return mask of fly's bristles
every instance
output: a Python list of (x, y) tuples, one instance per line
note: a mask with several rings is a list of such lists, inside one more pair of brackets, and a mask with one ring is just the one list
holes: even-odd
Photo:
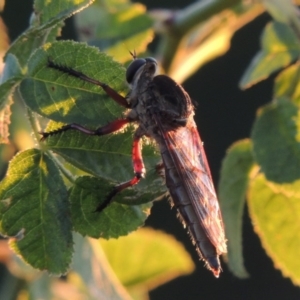
[(75, 70), (67, 66), (62, 65), (54, 62), (50, 59), (48, 59), (48, 63), (47, 65), (48, 67), (59, 71), (67, 74), (74, 77), (79, 78), (85, 77), (85, 75), (81, 72)]

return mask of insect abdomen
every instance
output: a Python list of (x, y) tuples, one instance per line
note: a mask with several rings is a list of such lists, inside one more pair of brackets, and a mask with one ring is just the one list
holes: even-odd
[(165, 168), (165, 174), (166, 184), (174, 204), (177, 209), (180, 216), (184, 224), (187, 228), (190, 235), (196, 247), (199, 256), (207, 263), (207, 267), (211, 270), (216, 277), (218, 277), (221, 269), (219, 258), (215, 247), (210, 241), (206, 235), (201, 225), (190, 200), (180, 177), (172, 161), (172, 159), (167, 149), (161, 149), (161, 153), (163, 161)]

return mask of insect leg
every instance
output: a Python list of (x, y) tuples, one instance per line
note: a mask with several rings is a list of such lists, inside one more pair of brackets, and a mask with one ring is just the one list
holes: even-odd
[(145, 173), (145, 168), (142, 157), (141, 146), (141, 137), (137, 135), (134, 136), (132, 151), (132, 158), (135, 177), (130, 180), (120, 184), (114, 187), (114, 188), (111, 192), (107, 197), (105, 201), (97, 207), (96, 211), (100, 212), (101, 211), (112, 201), (113, 197), (125, 189), (132, 186), (136, 184), (140, 181), (140, 179), (144, 177)]
[(120, 105), (127, 108), (131, 108), (125, 97), (122, 96), (108, 85), (104, 83), (87, 76), (81, 72), (75, 70), (69, 67), (63, 66), (53, 62), (49, 57), (48, 59), (48, 67), (55, 69), (67, 74), (78, 78), (84, 81), (100, 86), (105, 92), (105, 93), (109, 96), (116, 102)]
[(116, 131), (120, 129), (130, 122), (133, 122), (129, 119), (125, 118), (126, 119), (119, 119), (115, 120), (108, 124), (95, 130), (91, 130), (85, 127), (75, 123), (69, 124), (62, 127), (56, 130), (55, 130), (48, 132), (39, 132), (42, 136), (41, 141), (43, 141), (49, 136), (57, 134), (71, 129), (80, 131), (81, 132), (90, 135), (97, 135), (99, 136), (108, 134)]

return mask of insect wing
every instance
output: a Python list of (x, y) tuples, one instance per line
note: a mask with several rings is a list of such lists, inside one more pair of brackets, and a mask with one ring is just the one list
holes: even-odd
[(226, 246), (223, 223), (217, 198), (207, 161), (203, 146), (194, 121), (191, 115), (186, 126), (177, 128), (176, 130), (164, 132), (163, 134), (172, 158), (179, 173), (188, 194), (193, 207), (207, 236), (211, 242), (216, 248), (218, 254), (225, 253), (226, 251)]

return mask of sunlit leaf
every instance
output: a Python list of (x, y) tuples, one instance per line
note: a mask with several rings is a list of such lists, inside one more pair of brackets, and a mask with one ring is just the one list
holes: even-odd
[(9, 99), (9, 97), (13, 92), (15, 88), (20, 82), (22, 78), (22, 73), (21, 68), (17, 59), (14, 55), (10, 54), (8, 54), (6, 58), (6, 60), (3, 72), (1, 77), (0, 92), (0, 110), (2, 110)]
[(57, 25), (49, 28), (43, 29), (32, 28), (26, 31), (17, 38), (12, 44), (8, 51), (9, 54), (12, 54), (17, 57), (20, 65), (23, 68), (27, 67), (26, 66), (29, 58), (33, 52), (45, 43), (55, 41), (57, 36), (58, 36), (62, 26), (62, 24)]
[(132, 289), (142, 286), (147, 287), (147, 289), (151, 289), (181, 275), (185, 275), (191, 273), (194, 268), (193, 261), (182, 245), (171, 236), (165, 233), (147, 228), (143, 228), (133, 233), (128, 236), (117, 239), (112, 239), (108, 241), (100, 240), (102, 246), (105, 252), (109, 262), (118, 277), (127, 288)]
[(249, 140), (244, 140), (236, 143), (229, 149), (225, 158), (222, 164), (221, 177), (218, 192), (219, 190), (219, 197), (222, 214), (224, 220), (228, 249), (228, 265), (231, 271), (237, 276), (243, 278), (248, 277), (248, 274), (244, 266), (242, 248), (242, 224), (246, 193), (248, 187), (249, 173), (253, 165), (253, 159), (251, 150), (252, 146)]
[(254, 124), (251, 136), (253, 140), (253, 151), (255, 159), (261, 167), (262, 171), (269, 180), (280, 183), (291, 182), (300, 178), (300, 123), (299, 108), (295, 105), (287, 100), (281, 99), (282, 100), (277, 100), (261, 109)]
[[(134, 174), (132, 164), (132, 157), (131, 153), (134, 129), (132, 126), (128, 126), (126, 129), (118, 133), (101, 136), (91, 136), (72, 130), (63, 133), (48, 137), (45, 143), (47, 147), (63, 157), (69, 162), (81, 169), (95, 176), (105, 178), (111, 181), (118, 182), (126, 181), (132, 178)], [(152, 193), (152, 201), (157, 196), (166, 190), (164, 185), (158, 176), (155, 166), (160, 161), (160, 157), (155, 149), (153, 144), (144, 143), (143, 150), (143, 158), (146, 169), (146, 175), (134, 189), (144, 189)], [(47, 127), (46, 132), (58, 127), (57, 124), (52, 123), (51, 126)]]
[(250, 215), (255, 229), (260, 238), (262, 244), (268, 254), (272, 259), (276, 268), (280, 269), (284, 276), (290, 277), (294, 284), (300, 285), (300, 260), (299, 262), (300, 236), (299, 226), (300, 218), (300, 181), (298, 180), (290, 184), (277, 184), (267, 181), (263, 174), (260, 174), (251, 181), (248, 196), (248, 203)]
[(14, 55), (8, 53), (4, 67), (3, 73), (1, 74), (0, 95), (0, 143), (8, 143), (9, 131), (8, 125), (10, 124), (11, 106), (13, 103), (12, 99), (12, 95), (15, 89), (21, 81), (23, 75), (22, 74), (21, 68), (17, 59)]
[(90, 47), (83, 43), (77, 43), (69, 41), (64, 41), (46, 45), (34, 53), (28, 64), (28, 71), (27, 78), (23, 80), (20, 86), (20, 91), (24, 100), (29, 107), (40, 114), (51, 119), (67, 123), (77, 122), (83, 125), (86, 124), (101, 126), (116, 118), (121, 116), (123, 109), (106, 95), (102, 88), (54, 69), (48, 67), (48, 59), (59, 65), (74, 69), (83, 73), (93, 78), (108, 84), (117, 91), (122, 93), (124, 91), (125, 71), (122, 66), (111, 58), (94, 47)]
[(91, 45), (97, 46), (115, 59), (121, 62), (129, 61), (131, 58), (129, 51), (133, 52), (134, 51), (138, 54), (146, 51), (147, 44), (153, 40), (153, 31), (152, 27), (153, 23), (152, 19), (147, 15), (145, 6), (139, 3), (132, 3), (126, 0), (108, 1), (98, 0), (91, 6), (75, 16), (75, 25), (79, 34), (79, 40), (88, 42)]
[(59, 22), (72, 15), (73, 14), (78, 12), (89, 5), (94, 1), (92, 0), (54, 0), (50, 1), (46, 0), (34, 0), (34, 9), (36, 17), (41, 25), (49, 23), (52, 21)]
[(296, 5), (294, 5), (292, 0), (284, 0), (286, 1), (278, 0), (262, 0), (263, 5), (265, 6), (267, 10), (276, 21), (288, 24), (289, 25), (294, 18), (299, 18), (298, 13), (299, 13)]
[(18, 59), (21, 66), (25, 67), (30, 56), (33, 52), (45, 43), (55, 41), (56, 37), (60, 35), (61, 28), (63, 27), (63, 21), (67, 18), (83, 9), (85, 7), (92, 3), (92, 0), (56, 0), (52, 1), (42, 0), (35, 0), (34, 5), (35, 12), (32, 16), (30, 27), (13, 42), (8, 53), (14, 54)]
[(81, 297), (87, 297), (84, 299), (106, 299), (127, 300), (131, 300), (125, 289), (115, 275), (108, 262), (98, 240), (84, 238), (78, 234), (74, 233), (74, 239), (75, 243), (73, 260), (72, 261), (71, 271), (68, 276), (68, 283), (72, 285), (74, 290), (78, 292)]
[[(9, 101), (1, 111), (0, 109), (0, 144), (5, 144), (9, 143), (9, 138), (8, 140), (9, 134), (9, 128), (11, 112), (11, 107), (12, 101)], [(0, 88), (1, 90), (1, 86)]]
[(292, 100), (295, 104), (299, 105), (300, 103), (300, 72), (299, 63), (297, 63), (287, 68), (278, 75), (275, 81), (274, 92), (275, 97), (279, 98), (282, 97), (286, 97)]
[(107, 239), (110, 238), (116, 238), (123, 235), (126, 235), (141, 226), (142, 226), (150, 211), (151, 203), (137, 206), (133, 205), (126, 205), (118, 203), (114, 201), (101, 211), (97, 213), (96, 208), (105, 201), (107, 196), (113, 189), (114, 185), (105, 180), (100, 180), (96, 178), (86, 176), (84, 177), (79, 177), (71, 190), (70, 198), (71, 204), (71, 211), (74, 229), (83, 235), (86, 235), (97, 238), (102, 237)]
[(241, 79), (240, 85), (242, 88), (246, 88), (266, 78), (274, 72), (286, 66), (299, 57), (300, 53), (300, 43), (298, 38), (292, 29), (288, 25), (277, 22), (272, 22), (267, 25), (262, 35), (261, 41), (262, 49), (255, 56)]
[(36, 149), (31, 149), (20, 153), (11, 161), (9, 167), (6, 177), (0, 184), (0, 227), (2, 235), (13, 237), (10, 241), (10, 244), (16, 252), (20, 254), (27, 263), (34, 267), (42, 270), (47, 269), (50, 273), (59, 274), (64, 274), (67, 270), (71, 259), (72, 245), (71, 225), (69, 215), (69, 209), (67, 199), (67, 192), (59, 173), (56, 167), (48, 157)]

